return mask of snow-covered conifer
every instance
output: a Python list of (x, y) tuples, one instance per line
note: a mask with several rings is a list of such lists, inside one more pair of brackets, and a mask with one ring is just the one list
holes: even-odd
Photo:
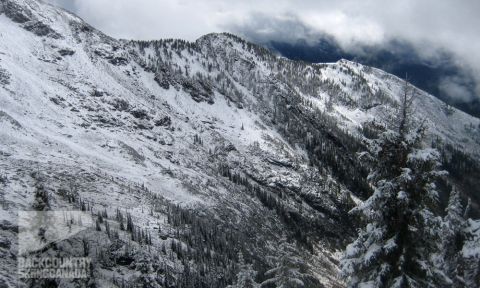
[(245, 263), (245, 260), (242, 252), (238, 252), (238, 272), (236, 277), (237, 277), (235, 284), (228, 286), (231, 288), (256, 288), (261, 286), (259, 284), (255, 282), (255, 277), (257, 273), (253, 268), (253, 266), (254, 265)]
[(312, 277), (308, 272), (307, 266), (296, 252), (295, 247), (287, 241), (286, 237), (283, 236), (278, 249), (278, 255), (274, 257), (273, 262), (276, 266), (264, 273), (269, 278), (260, 284), (263, 286), (270, 284), (275, 284), (277, 288), (284, 288), (305, 287), (305, 281), (311, 279)]
[(359, 230), (358, 238), (347, 247), (341, 263), (342, 273), (350, 287), (358, 287), (364, 285), (371, 287), (437, 287), (450, 282), (448, 278), (435, 263), (435, 257), (441, 248), (441, 218), (436, 214), (438, 198), (435, 180), (444, 173), (440, 171), (439, 154), (436, 150), (422, 147), (423, 125), (415, 125), (414, 119), (410, 119), (412, 102), (406, 92), (401, 101), (395, 129), (383, 132), (378, 139), (371, 142), (371, 158), (376, 166), (369, 175), (369, 179), (374, 189), (373, 195), (351, 212), (358, 213), (366, 225)]

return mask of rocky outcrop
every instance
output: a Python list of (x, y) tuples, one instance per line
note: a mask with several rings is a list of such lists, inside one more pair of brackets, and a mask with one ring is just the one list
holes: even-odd
[(5, 13), (5, 15), (13, 21), (19, 23), (24, 23), (28, 21), (32, 20), (33, 15), (32, 14), (27, 8), (18, 4), (13, 1), (9, 0), (1, 0), (0, 3), (0, 13)]
[(55, 31), (49, 26), (39, 21), (30, 21), (23, 26), (26, 30), (31, 32), (38, 36), (47, 36), (56, 39), (58, 39), (62, 37), (60, 34)]

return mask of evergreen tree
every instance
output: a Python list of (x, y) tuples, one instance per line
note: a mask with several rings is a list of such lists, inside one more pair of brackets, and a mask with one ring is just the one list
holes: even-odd
[[(348, 246), (341, 263), (342, 274), (347, 280), (349, 287), (367, 286), (372, 287), (437, 287), (447, 284), (449, 280), (436, 265), (434, 257), (441, 249), (441, 218), (437, 216), (437, 193), (434, 181), (443, 174), (439, 169), (439, 154), (435, 149), (422, 149), (423, 124), (415, 127), (415, 123), (411, 117), (412, 97), (406, 91), (402, 98), (396, 120), (395, 131), (388, 130), (380, 134), (379, 139), (371, 141), (370, 159), (376, 164), (368, 179), (374, 188), (373, 194), (363, 203), (351, 211), (360, 215), (365, 225), (359, 232), (358, 238)], [(405, 91), (409, 88), (406, 83)]]
[(134, 287), (145, 288), (158, 288), (162, 287), (157, 280), (156, 274), (153, 268), (152, 261), (151, 257), (145, 254), (139, 257), (135, 264), (136, 268), (140, 275), (134, 280)]
[(454, 189), (451, 192), (443, 223), (443, 227), (442, 231), (443, 237), (443, 244), (441, 258), (442, 264), (446, 273), (452, 281), (450, 287), (478, 287), (480, 280), (480, 254), (478, 251), (479, 244), (478, 229), (478, 222), (467, 218), (470, 200), (468, 202), (465, 209), (462, 204), (458, 190)]
[(280, 288), (286, 288), (305, 287), (305, 280), (311, 280), (312, 276), (308, 274), (307, 267), (303, 260), (298, 256), (294, 246), (287, 242), (286, 236), (283, 236), (279, 248), (278, 254), (273, 260), (275, 267), (265, 272), (265, 275), (270, 278), (261, 283), (261, 287), (271, 284), (275, 284), (275, 287)]
[(36, 184), (35, 186), (35, 190), (34, 201), (32, 205), (32, 208), (37, 211), (45, 211), (50, 210), (50, 206), (49, 197), (48, 193), (41, 179), (38, 179)]
[(257, 283), (256, 283), (254, 279), (257, 273), (253, 268), (253, 264), (246, 264), (242, 253), (240, 251), (238, 254), (238, 262), (239, 270), (237, 274), (237, 279), (235, 284), (228, 286), (231, 288), (256, 288), (261, 286)]
[(480, 221), (476, 220), (468, 219), (465, 231), (465, 242), (460, 253), (459, 257), (461, 260), (460, 270), (462, 273), (463, 279), (465, 283), (464, 287), (472, 288), (475, 287), (479, 287), (480, 279), (480, 232)]
[(461, 251), (463, 247), (465, 239), (465, 230), (467, 223), (464, 217), (465, 210), (462, 204), (458, 190), (453, 188), (450, 194), (448, 205), (446, 209), (447, 214), (444, 218), (442, 233), (443, 237), (443, 245), (441, 261), (445, 271), (452, 281), (452, 287), (465, 287), (465, 282), (463, 278), (464, 268), (464, 260)]

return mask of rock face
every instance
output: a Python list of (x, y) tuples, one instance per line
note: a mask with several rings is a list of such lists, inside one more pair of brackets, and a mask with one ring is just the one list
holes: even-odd
[(47, 25), (39, 21), (32, 21), (30, 22), (25, 24), (24, 27), (26, 30), (30, 31), (36, 35), (39, 36), (49, 36), (53, 38), (58, 38), (62, 37), (51, 28)]
[(196, 80), (184, 79), (181, 81), (181, 85), (183, 89), (183, 90), (190, 94), (190, 95), (194, 101), (199, 102), (205, 101), (210, 104), (214, 104), (213, 97), (213, 91), (212, 86), (210, 83), (200, 80)]
[(5, 13), (5, 15), (13, 21), (19, 23), (24, 23), (31, 20), (32, 16), (31, 12), (27, 9), (21, 5), (16, 3), (15, 1), (6, 0), (2, 0), (0, 3), (0, 13)]
[[(120, 41), (102, 34), (74, 15), (39, 1), (27, 0), (0, 0), (0, 14), (0, 98), (0, 201), (3, 206), (1, 223), (17, 223), (17, 211), (29, 211), (40, 194), (53, 210), (82, 210), (97, 219), (98, 225), (38, 253), (46, 255), (60, 251), (91, 257), (94, 263), (93, 281), (99, 287), (119, 287), (147, 282), (153, 287), (225, 287), (236, 280), (240, 252), (257, 273), (256, 282), (267, 280), (266, 270), (276, 266), (281, 255), (278, 243), (292, 242), (307, 287), (342, 287), (337, 275), (338, 252), (356, 231), (347, 212), (371, 192), (365, 177), (368, 169), (357, 156), (375, 128), (391, 125), (387, 116), (394, 112), (403, 83), (400, 79), (376, 69), (345, 61), (329, 64), (306, 64), (278, 58), (266, 50), (230, 34), (209, 34), (192, 43), (181, 40), (137, 41)], [(416, 117), (427, 121), (429, 140), (455, 145), (474, 161), (479, 157), (480, 121), (454, 109), (445, 114), (445, 104), (418, 89)], [(4, 224), (0, 226), (0, 255), (8, 255), (0, 270), (0, 281), (14, 285), (17, 253), (14, 247), (18, 229)], [(59, 280), (57, 285), (73, 285), (73, 281)]]

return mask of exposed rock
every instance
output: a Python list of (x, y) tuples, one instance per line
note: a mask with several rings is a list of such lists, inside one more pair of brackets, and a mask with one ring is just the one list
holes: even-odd
[(18, 226), (13, 224), (10, 222), (6, 220), (4, 220), (0, 222), (0, 230), (9, 231), (14, 233), (18, 233)]
[(61, 97), (50, 97), (50, 101), (51, 101), (55, 104), (60, 106), (65, 107), (65, 104), (62, 102), (66, 100), (65, 99)]
[(190, 94), (193, 100), (197, 101), (195, 102), (200, 102), (205, 101), (210, 104), (214, 104), (213, 97), (213, 90), (212, 85), (205, 80), (199, 80), (183, 79), (182, 83), (181, 84), (184, 90)]
[(0, 110), (0, 122), (4, 121), (8, 122), (16, 128), (20, 129), (21, 127), (22, 129), (22, 125), (16, 120), (11, 116), (5, 112)]
[(226, 152), (236, 151), (237, 150), (233, 144), (231, 143), (229, 143), (225, 146), (224, 146), (223, 150)]
[(109, 127), (119, 127), (124, 125), (125, 124), (116, 119), (115, 118), (102, 115), (96, 115), (90, 118), (92, 119), (92, 120), (100, 124), (100, 126)]
[(4, 14), (13, 21), (19, 23), (24, 23), (31, 20), (32, 16), (31, 12), (13, 1), (8, 0), (4, 0), (0, 2), (0, 5), (3, 9)]
[(32, 21), (27, 23), (22, 27), (38, 36), (47, 36), (56, 39), (63, 37), (55, 31), (49, 26), (39, 21)]
[(107, 94), (106, 93), (106, 92), (101, 89), (94, 89), (91, 93), (92, 96), (97, 97), (101, 97)]
[(7, 70), (0, 67), (0, 85), (6, 85), (10, 84), (10, 75)]
[(270, 158), (266, 158), (266, 161), (274, 165), (282, 167), (291, 168), (293, 167), (293, 165), (290, 161), (285, 159), (286, 160), (281, 160)]
[(106, 59), (110, 59), (109, 60), (113, 58), (112, 54), (110, 53), (111, 52), (104, 49), (98, 48), (94, 50), (94, 52), (96, 55)]
[(9, 239), (4, 237), (0, 237), (0, 248), (9, 249), (11, 245), (11, 243)]
[(119, 144), (125, 152), (131, 156), (132, 160), (133, 160), (138, 164), (143, 164), (144, 160), (145, 162), (145, 157), (139, 153), (133, 148), (125, 143), (121, 141), (118, 141)]
[(135, 259), (131, 256), (129, 255), (122, 255), (116, 259), (116, 263), (119, 265), (124, 266), (128, 266), (133, 263)]
[(130, 105), (129, 104), (126, 100), (118, 98), (115, 98), (111, 104), (116, 110), (121, 111), (126, 111), (130, 109)]
[(162, 117), (162, 118), (155, 121), (155, 126), (170, 126), (172, 122), (170, 117), (169, 116), (166, 116)]
[(146, 120), (141, 120), (135, 123), (136, 124), (136, 128), (144, 130), (149, 130), (153, 129), (153, 125), (149, 122)]
[(165, 134), (166, 135), (162, 135), (158, 136), (158, 143), (160, 143), (162, 145), (166, 145), (170, 146), (173, 145), (174, 141), (174, 139), (171, 135)]
[(145, 110), (140, 108), (136, 108), (129, 112), (136, 118), (139, 119), (148, 119), (148, 112)]
[(231, 143), (227, 142), (226, 142), (222, 145), (216, 146), (214, 150), (214, 153), (218, 155), (226, 155), (230, 152), (235, 151), (237, 151), (236, 147)]
[(57, 52), (62, 56), (71, 56), (75, 54), (75, 51), (65, 48), (66, 49), (62, 49)]
[(128, 63), (128, 59), (123, 57), (122, 57), (118, 56), (120, 57), (115, 57), (109, 60), (110, 63), (117, 66), (127, 65)]

